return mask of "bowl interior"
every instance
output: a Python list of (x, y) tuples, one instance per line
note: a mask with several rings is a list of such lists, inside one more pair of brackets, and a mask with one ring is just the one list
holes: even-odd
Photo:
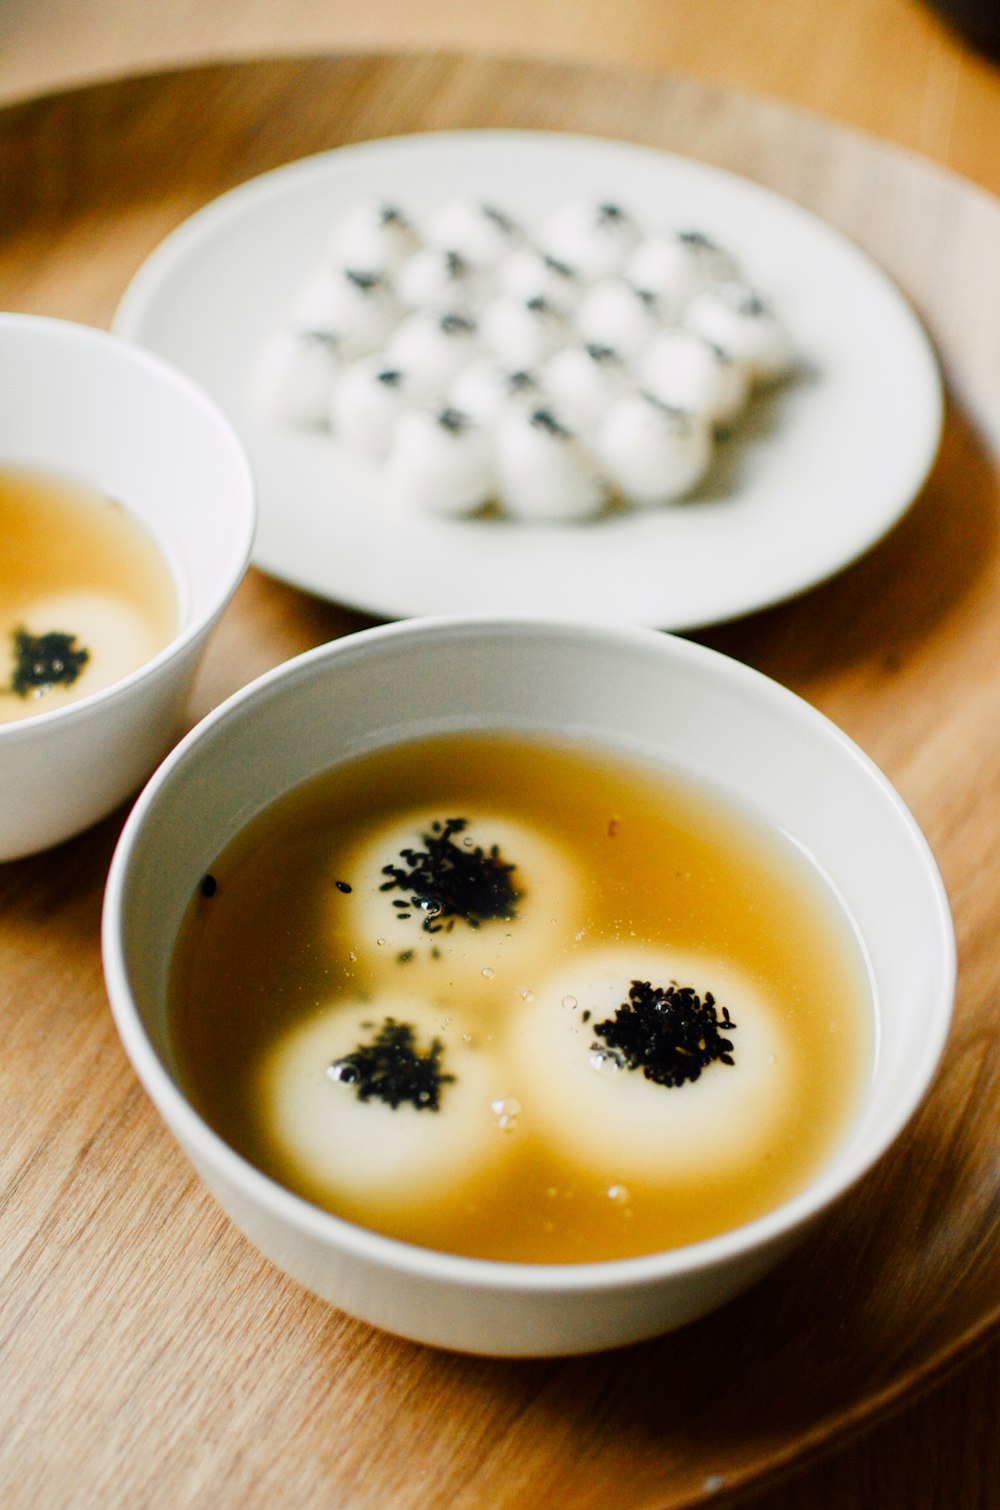
[(0, 465), (28, 466), (80, 480), (120, 500), (147, 525), (171, 565), (178, 588), (181, 630), (207, 618), (236, 583), (245, 565), (253, 529), (253, 492), (242, 447), (221, 412), (186, 378), (136, 346), (90, 327), (28, 316), (0, 315)]
[(809, 1192), (815, 1204), (833, 1195), (883, 1151), (919, 1101), (940, 1055), (950, 1016), (954, 966), (950, 916), (937, 870), (919, 830), (890, 786), (856, 747), (815, 711), (776, 684), (702, 647), (648, 631), (522, 621), (441, 619), (387, 626), (321, 648), (273, 672), (217, 710), (165, 763), (136, 807), (115, 862), (110, 890), (110, 952), (119, 952), (133, 1007), (115, 1004), (127, 1049), (168, 1122), (183, 1100), (174, 1080), (166, 1019), (167, 980), (172, 946), (188, 900), (219, 852), (249, 819), (278, 796), (339, 761), (385, 744), (454, 729), (516, 729), (577, 737), (657, 760), (712, 783), (790, 835), (808, 851), (843, 899), (867, 950), (877, 999), (877, 1053), (868, 1095), (850, 1136)]

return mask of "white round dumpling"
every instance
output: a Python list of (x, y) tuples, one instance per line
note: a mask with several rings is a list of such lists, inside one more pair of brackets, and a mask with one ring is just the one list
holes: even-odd
[(526, 824), (478, 809), (467, 813), (422, 807), (388, 821), (340, 855), (329, 898), (329, 937), (336, 956), (350, 960), (356, 978), (371, 982), (379, 989), (444, 997), (457, 987), (464, 1010), (491, 1009), (533, 987), (537, 975), (549, 965), (552, 951), (575, 921), (579, 886), (575, 865), (560, 842)]
[(531, 372), (523, 369), (512, 369), (485, 355), (476, 359), (458, 374), (448, 392), (448, 404), (482, 425), (492, 425), (511, 404), (523, 405), (540, 402), (539, 384)]
[(426, 239), (432, 245), (456, 252), (472, 267), (482, 270), (492, 268), (520, 243), (521, 230), (507, 213), (489, 202), (463, 199), (456, 199), (443, 205), (430, 216), (426, 225)]
[(398, 421), (411, 402), (410, 389), (406, 374), (400, 369), (387, 364), (380, 355), (372, 355), (345, 366), (335, 378), (329, 409), (331, 430), (342, 444), (375, 460), (383, 459), (389, 451)]
[(621, 356), (610, 347), (595, 343), (574, 343), (564, 347), (552, 356), (542, 370), (542, 385), (560, 410), (577, 430), (587, 433), (602, 419), (614, 401), (627, 390), (629, 381), (627, 370)]
[(511, 1135), (500, 1126), (491, 1105), (509, 1093), (502, 1067), (493, 1060), (487, 1041), (454, 1014), (413, 998), (386, 994), (368, 1000), (346, 999), (327, 1003), (275, 1041), (259, 1066), (257, 1084), (271, 1163), (291, 1187), (349, 1219), (378, 1225), (450, 1196), (478, 1172), (502, 1140), (505, 1152)]
[(346, 268), (326, 268), (315, 273), (301, 289), (292, 309), (292, 323), (296, 326), (330, 335), (338, 341), (342, 357), (349, 359), (373, 352), (383, 345), (398, 321), (400, 312), (390, 284), (383, 274)]
[(597, 281), (582, 298), (575, 317), (575, 325), (580, 338), (586, 343), (612, 348), (627, 358), (634, 357), (662, 326), (660, 311), (654, 296), (644, 293), (623, 278), (611, 277)]
[(692, 297), (708, 285), (738, 277), (739, 271), (735, 258), (698, 230), (655, 233), (644, 239), (634, 248), (625, 264), (625, 275), (637, 288), (657, 297), (666, 316), (676, 317)]
[(334, 337), (321, 331), (303, 330), (287, 330), (277, 335), (261, 350), (251, 371), (250, 395), (253, 406), (272, 418), (303, 426), (322, 426), (328, 422), (330, 401), (336, 377), (341, 367), (340, 342)]
[(749, 391), (749, 373), (746, 365), (692, 330), (674, 327), (657, 334), (640, 357), (638, 369), (643, 386), (665, 405), (704, 416), (712, 425), (722, 428), (731, 427), (746, 407)]
[(491, 433), (457, 409), (446, 407), (435, 410), (413, 410), (402, 414), (396, 424), (387, 464), (389, 485), (396, 503), (421, 513), (461, 516), (474, 512), (496, 495), (496, 478)]
[(574, 201), (558, 206), (543, 222), (537, 238), (543, 252), (584, 279), (594, 280), (619, 271), (629, 253), (639, 240), (639, 229), (630, 214), (614, 201)]
[(588, 519), (599, 513), (608, 501), (609, 485), (594, 455), (548, 405), (506, 413), (497, 424), (496, 461), (499, 496), (506, 511), (515, 518), (543, 522), (559, 522)]
[[(53, 634), (67, 637), (67, 659), (76, 665), (76, 676), (65, 684), (55, 681), (44, 690), (32, 688), (24, 698), (3, 699), (14, 706), (3, 714), (13, 713), (13, 720), (50, 711), (112, 685), (154, 657), (162, 648), (162, 640), (139, 608), (111, 594), (95, 590), (80, 589), (47, 594), (29, 601), (17, 614), (17, 627), (36, 639)], [(0, 683), (10, 688), (15, 670), (15, 642), (13, 633), (0, 639)]]
[[(514, 1021), (509, 1046), (525, 1126), (540, 1130), (569, 1157), (612, 1181), (700, 1181), (766, 1157), (791, 1091), (790, 1076), (779, 1012), (740, 970), (712, 957), (685, 951), (619, 946), (580, 954), (549, 977)], [(669, 1082), (685, 1074), (693, 1058), (702, 1066), (697, 1079), (665, 1084), (646, 1076), (644, 1065)], [(642, 1049), (631, 1056), (607, 1040), (617, 1034)], [(709, 1048), (704, 1055), (691, 1046), (700, 1037)], [(714, 1051), (733, 1061), (718, 1058), (702, 1063)], [(689, 1045), (686, 1053), (676, 1054), (676, 1043)], [(706, 1008), (706, 993), (711, 993), (715, 1006)], [(667, 995), (672, 984), (683, 994)]]
[(396, 276), (395, 289), (401, 305), (408, 310), (429, 306), (455, 307), (474, 304), (479, 291), (480, 275), (458, 252), (438, 247), (424, 246), (403, 263)]
[(391, 275), (418, 249), (421, 239), (406, 214), (399, 205), (383, 199), (368, 199), (360, 202), (344, 213), (335, 223), (329, 239), (329, 256), (335, 264)]
[(480, 327), (484, 345), (497, 360), (513, 368), (531, 368), (536, 366), (567, 340), (571, 329), (562, 311), (542, 296), (520, 299), (500, 294), (485, 304), (481, 314)]
[(670, 408), (646, 392), (633, 392), (618, 400), (609, 410), (598, 432), (596, 450), (611, 480), (630, 501), (641, 506), (653, 506), (683, 497), (703, 478), (712, 456), (711, 432), (704, 418)]
[(788, 331), (771, 309), (752, 288), (743, 283), (731, 282), (704, 291), (691, 302), (685, 314), (685, 324), (748, 366), (754, 382), (762, 384), (775, 382), (788, 375), (794, 364), (794, 352)]
[(477, 324), (472, 315), (457, 309), (414, 311), (404, 318), (387, 343), (384, 354), (389, 365), (399, 367), (407, 372), (415, 395), (427, 401), (441, 396), (459, 371), (470, 362), (479, 351)]
[(543, 299), (563, 313), (571, 311), (579, 301), (582, 285), (572, 269), (535, 248), (525, 246), (510, 254), (496, 268), (496, 283), (500, 292), (518, 300)]

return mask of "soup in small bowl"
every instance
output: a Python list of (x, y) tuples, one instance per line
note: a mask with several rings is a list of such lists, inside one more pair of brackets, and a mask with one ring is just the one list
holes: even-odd
[(2, 313), (0, 320), (0, 818), (0, 860), (14, 859), (58, 843), (100, 819), (136, 790), (178, 735), (191, 682), (214, 626), (247, 567), (255, 520), (253, 481), (240, 443), (218, 408), (191, 381), (139, 348), (98, 330), (57, 320)]
[(693, 1319), (763, 1274), (892, 1142), (926, 1089), (948, 1030), (954, 971), (951, 923), (936, 867), (917, 828), (885, 780), (841, 733), (791, 693), (715, 652), (649, 630), (487, 617), (412, 621), (355, 635), (282, 666), (217, 709), (168, 759), (137, 803), (112, 866), (104, 915), (107, 988), (125, 1046), (156, 1105), (224, 1207), (258, 1246), (308, 1287), (355, 1315), (415, 1339), (473, 1352), (538, 1355), (588, 1351), (642, 1338)]

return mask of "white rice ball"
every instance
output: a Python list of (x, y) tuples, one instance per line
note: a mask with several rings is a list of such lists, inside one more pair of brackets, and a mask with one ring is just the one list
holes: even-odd
[(335, 264), (367, 271), (391, 275), (419, 248), (421, 238), (401, 207), (390, 201), (374, 198), (361, 201), (343, 214), (335, 223), (329, 238), (329, 255)]
[(504, 295), (499, 295), (484, 306), (480, 322), (483, 343), (500, 362), (513, 368), (532, 368), (540, 363), (568, 338), (570, 328), (562, 312), (542, 296), (523, 300)]
[(339, 339), (342, 357), (347, 360), (375, 351), (386, 342), (399, 317), (400, 311), (389, 281), (383, 274), (342, 267), (319, 270), (305, 283), (293, 305), (292, 320), (297, 326), (329, 334)]
[(575, 325), (580, 338), (587, 343), (608, 346), (628, 358), (634, 357), (662, 326), (661, 313), (655, 297), (641, 291), (622, 277), (600, 279), (584, 295), (575, 316)]
[(400, 416), (388, 462), (388, 476), (393, 495), (400, 505), (418, 512), (459, 517), (473, 512), (496, 495), (496, 480), (490, 432), (452, 408), (433, 410), (414, 410)]
[(653, 506), (679, 498), (690, 492), (704, 476), (713, 453), (709, 426), (703, 418), (671, 409), (644, 392), (632, 392), (619, 399), (609, 411), (598, 432), (596, 450), (611, 479), (629, 500), (641, 506)]
[(638, 369), (643, 386), (665, 405), (705, 416), (715, 427), (726, 428), (736, 421), (746, 406), (749, 390), (749, 373), (746, 365), (692, 330), (674, 327), (656, 335), (642, 354)]
[(296, 425), (315, 427), (327, 425), (334, 382), (341, 367), (340, 346), (337, 339), (325, 333), (306, 330), (287, 330), (280, 333), (265, 345), (257, 357), (251, 376), (251, 400), (255, 407), (273, 418)]
[(639, 241), (639, 229), (632, 217), (623, 207), (611, 201), (584, 201), (561, 204), (543, 221), (537, 238), (542, 251), (562, 265), (571, 269), (582, 279), (593, 280), (619, 271), (629, 253)]
[(794, 351), (790, 336), (784, 325), (755, 291), (746, 284), (734, 282), (703, 290), (686, 309), (684, 323), (746, 365), (755, 383), (769, 384), (788, 376), (794, 366)]
[(400, 369), (387, 365), (380, 354), (358, 360), (343, 368), (335, 380), (330, 403), (330, 426), (337, 439), (350, 449), (358, 451), (375, 460), (382, 460), (389, 450), (397, 423), (401, 415), (412, 402), (407, 375)]
[(655, 233), (647, 237), (636, 246), (625, 263), (624, 274), (636, 287), (657, 297), (667, 315), (677, 316), (692, 297), (710, 284), (739, 277), (739, 267), (734, 257), (701, 232), (693, 231)]
[(456, 252), (471, 266), (480, 270), (492, 268), (522, 240), (520, 228), (503, 210), (488, 202), (462, 199), (456, 199), (443, 205), (430, 216), (426, 224), (426, 238), (429, 244)]
[(521, 520), (561, 522), (591, 518), (601, 510), (608, 499), (608, 485), (593, 454), (569, 428), (547, 407), (511, 410), (499, 420), (496, 439), (496, 460), (500, 500), (509, 514)]
[(572, 269), (532, 247), (522, 247), (505, 258), (496, 268), (496, 282), (499, 291), (519, 301), (541, 298), (565, 314), (572, 312), (579, 300), (583, 286)]
[(417, 309), (423, 306), (466, 307), (475, 304), (481, 279), (478, 273), (458, 252), (437, 247), (426, 246), (421, 248), (402, 264), (396, 277), (395, 287), (397, 296), (402, 306), (407, 309)]
[(555, 402), (557, 408), (577, 430), (587, 432), (600, 422), (613, 402), (625, 392), (628, 386), (628, 373), (621, 356), (609, 347), (597, 344), (575, 343), (564, 347), (552, 356), (542, 370), (541, 379), (543, 388)]
[(461, 310), (416, 310), (402, 320), (388, 341), (384, 353), (389, 365), (399, 367), (408, 373), (414, 394), (429, 400), (443, 394), (456, 375), (480, 351), (477, 324), (473, 317)]
[(492, 425), (507, 407), (513, 404), (537, 404), (540, 400), (539, 382), (532, 373), (524, 369), (512, 369), (497, 362), (494, 358), (485, 355), (477, 358), (458, 373), (448, 392), (448, 403), (482, 425)]

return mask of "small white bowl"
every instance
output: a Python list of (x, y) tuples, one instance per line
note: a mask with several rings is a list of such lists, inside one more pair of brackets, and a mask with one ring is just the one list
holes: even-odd
[[(694, 643), (642, 629), (485, 617), (416, 620), (367, 631), (303, 655), (245, 688), (206, 719), (169, 757), (135, 805), (111, 867), (104, 912), (104, 964), (110, 999), (124, 1046), (156, 1106), (223, 1207), (256, 1245), (304, 1285), (355, 1316), (411, 1338), (464, 1351), (500, 1355), (553, 1355), (591, 1351), (648, 1337), (690, 1321), (744, 1288), (774, 1264), (817, 1216), (861, 1176), (899, 1134), (930, 1082), (947, 1034), (954, 991), (954, 944), (949, 909), (935, 863), (915, 823), (887, 781), (846, 737), (806, 703), (756, 672)], [(174, 941), (188, 901), (224, 846), (261, 808), (314, 774), (360, 752), (441, 730), (544, 730), (642, 754), (701, 776), (794, 837), (816, 859), (848, 906), (868, 952), (877, 1000), (877, 1056), (863, 1106), (842, 1146), (801, 1194), (762, 1218), (711, 1240), (655, 1255), (605, 1263), (524, 1265), (463, 1258), (406, 1245), (328, 1215), (262, 1175), (216, 1135), (192, 1108), (174, 1076), (166, 1017), (167, 975)]]
[(133, 344), (93, 328), (45, 318), (0, 313), (0, 466), (24, 467), (74, 478), (120, 500), (150, 531), (173, 571), (179, 599), (179, 626), (170, 643), (151, 660), (112, 685), (51, 711), (0, 726), (0, 862), (50, 847), (98, 821), (139, 787), (177, 735), (188, 691), (210, 632), (246, 570), (255, 524), (254, 485), (242, 446), (222, 412), (187, 378)]

